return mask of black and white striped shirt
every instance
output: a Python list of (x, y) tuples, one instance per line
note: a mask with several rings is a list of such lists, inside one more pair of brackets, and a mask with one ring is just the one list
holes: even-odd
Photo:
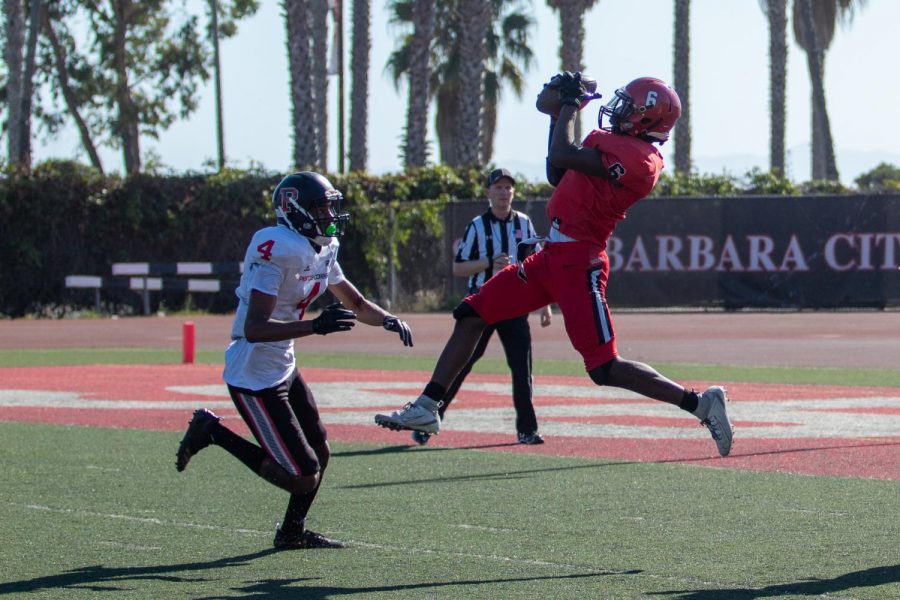
[[(455, 262), (464, 262), (488, 257), (496, 257), (504, 253), (510, 257), (510, 264), (517, 264), (518, 258), (517, 244), (523, 240), (538, 236), (529, 217), (523, 213), (513, 210), (507, 219), (502, 221), (498, 219), (489, 210), (474, 219), (468, 224), (458, 247)], [(470, 276), (468, 281), (469, 293), (475, 293), (487, 279), (494, 275), (494, 271), (491, 264), (487, 269)]]

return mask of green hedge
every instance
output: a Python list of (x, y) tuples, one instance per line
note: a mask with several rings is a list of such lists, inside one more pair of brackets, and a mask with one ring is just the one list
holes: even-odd
[[(220, 173), (173, 176), (142, 175), (125, 179), (100, 176), (90, 169), (72, 162), (49, 162), (39, 165), (28, 178), (10, 177), (0, 180), (0, 245), (5, 259), (0, 264), (0, 313), (5, 316), (60, 316), (93, 307), (93, 292), (64, 288), (66, 274), (110, 276), (113, 262), (241, 261), (252, 233), (273, 221), (271, 193), (283, 174), (226, 170)], [(399, 287), (398, 300), (410, 308), (427, 300), (420, 291), (442, 287), (441, 272), (421, 267), (442, 259), (441, 207), (452, 199), (482, 196), (482, 173), (437, 167), (409, 174), (379, 177), (358, 174), (329, 176), (336, 187), (344, 193), (351, 222), (342, 244), (341, 263), (351, 279), (364, 293), (378, 300), (388, 299), (387, 274), (393, 256)], [(153, 294), (154, 309), (177, 310), (192, 306), (219, 313), (234, 310), (234, 293), (227, 292), (189, 296), (175, 291)], [(140, 296), (125, 290), (103, 291), (105, 307), (114, 312), (140, 312)]]
[[(228, 170), (213, 174), (143, 175), (128, 178), (104, 177), (79, 163), (50, 161), (37, 166), (29, 177), (8, 176), (0, 180), (0, 314), (7, 317), (36, 316), (62, 316), (94, 307), (94, 293), (64, 288), (65, 275), (76, 274), (108, 276), (114, 262), (241, 261), (252, 232), (272, 222), (271, 192), (283, 174)], [(384, 303), (391, 298), (388, 282), (392, 262), (397, 276), (394, 297), (405, 310), (436, 308), (444, 299), (445, 270), (432, 267), (444, 260), (442, 207), (456, 199), (483, 198), (484, 172), (472, 169), (456, 170), (441, 166), (376, 177), (363, 174), (329, 175), (334, 185), (343, 192), (352, 221), (342, 242), (341, 263), (353, 282), (367, 295)], [(780, 177), (754, 169), (742, 178), (726, 175), (664, 175), (653, 195), (681, 196), (833, 193), (846, 190), (834, 184), (810, 183), (797, 186)], [(215, 312), (233, 311), (235, 301), (232, 291), (191, 296), (177, 292), (153, 293), (154, 309), (175, 310), (194, 307)], [(866, 191), (895, 191), (900, 175), (896, 166), (880, 165), (856, 181)], [(140, 298), (135, 292), (110, 290), (102, 294), (109, 312), (140, 312)], [(548, 197), (553, 189), (545, 183), (531, 183), (519, 176), (518, 197)]]

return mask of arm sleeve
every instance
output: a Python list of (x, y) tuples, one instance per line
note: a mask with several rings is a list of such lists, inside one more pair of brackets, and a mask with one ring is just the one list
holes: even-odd
[(255, 263), (252, 270), (250, 283), (249, 287), (268, 295), (277, 296), (284, 279), (284, 273), (277, 265), (270, 263)]
[(476, 227), (473, 221), (468, 224), (458, 247), (457, 253), (455, 258), (455, 262), (463, 262), (477, 258), (473, 253), (478, 254)]
[(336, 259), (332, 265), (331, 269), (329, 269), (328, 278), (328, 285), (334, 285), (345, 281), (345, 278), (342, 269)]

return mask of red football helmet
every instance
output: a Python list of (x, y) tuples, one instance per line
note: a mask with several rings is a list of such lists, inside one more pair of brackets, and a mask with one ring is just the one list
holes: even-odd
[[(669, 139), (669, 133), (681, 114), (681, 103), (676, 91), (659, 79), (648, 77), (643, 77), (634, 80), (625, 86), (616, 90), (613, 99), (600, 109), (598, 120), (601, 129), (631, 135), (662, 144)], [(609, 125), (604, 128), (602, 121), (604, 114), (609, 116)]]

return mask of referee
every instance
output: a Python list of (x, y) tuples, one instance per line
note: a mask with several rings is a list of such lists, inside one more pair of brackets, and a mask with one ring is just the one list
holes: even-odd
[[(518, 257), (517, 244), (525, 239), (537, 237), (533, 224), (527, 215), (511, 208), (515, 192), (515, 180), (508, 169), (495, 169), (487, 178), (486, 187), (489, 209), (468, 224), (458, 249), (453, 266), (453, 276), (468, 277), (468, 294), (476, 294), (484, 282), (502, 269), (526, 257)], [(441, 419), (474, 365), (483, 355), (495, 330), (501, 341), (512, 376), (513, 402), (516, 412), (517, 443), (533, 445), (545, 443), (540, 434), (533, 405), (532, 372), (532, 348), (530, 328), (527, 314), (486, 327), (470, 360), (449, 387), (439, 410)], [(550, 326), (552, 316), (550, 307), (545, 305), (540, 314), (542, 327)], [(412, 437), (418, 444), (426, 444), (431, 436), (427, 433), (414, 431)]]

